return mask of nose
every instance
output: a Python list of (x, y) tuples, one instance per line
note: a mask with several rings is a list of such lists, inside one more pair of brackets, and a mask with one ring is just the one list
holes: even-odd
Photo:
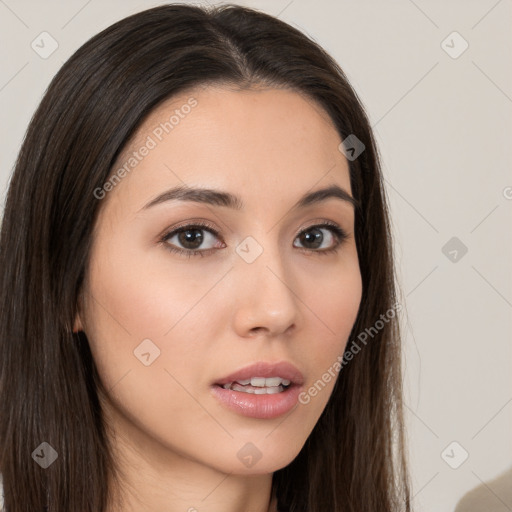
[(282, 257), (277, 250), (271, 250), (267, 247), (255, 261), (248, 263), (241, 258), (236, 261), (233, 278), (235, 283), (233, 300), (234, 310), (233, 320), (235, 330), (240, 337), (253, 337), (264, 333), (267, 337), (275, 337), (281, 335), (287, 335), (298, 328), (301, 320), (300, 300), (294, 289), (292, 276), (288, 266), (288, 272)]

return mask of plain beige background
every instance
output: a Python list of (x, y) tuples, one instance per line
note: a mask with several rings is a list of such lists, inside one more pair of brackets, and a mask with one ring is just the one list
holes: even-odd
[[(512, 245), (512, 67), (512, 2), (508, 0), (451, 1), (427, 0), (360, 1), (254, 0), (234, 3), (258, 8), (296, 26), (322, 45), (339, 62), (366, 107), (380, 147), (396, 239), (396, 255), (403, 301), (407, 311), (404, 326), (406, 406), (415, 511), (502, 512), (512, 509), (512, 281), (511, 277)], [(51, 78), (67, 58), (90, 37), (121, 18), (165, 2), (125, 0), (85, 0), (59, 1), (0, 0), (0, 105), (2, 116), (0, 131), (0, 188), (3, 198), (19, 147), (31, 116)], [(59, 46), (49, 58), (43, 58), (30, 47), (46, 30)]]

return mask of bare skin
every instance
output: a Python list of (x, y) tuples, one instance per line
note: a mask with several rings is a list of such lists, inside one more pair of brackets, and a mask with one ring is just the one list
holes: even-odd
[[(158, 144), (102, 199), (80, 311), (74, 327), (85, 332), (108, 396), (102, 398), (119, 465), (124, 475), (118, 503), (111, 502), (108, 512), (241, 512), (274, 512), (278, 509), (271, 495), (272, 474), (296, 458), (326, 405), (336, 380), (332, 379), (307, 405), (299, 404), (288, 413), (273, 419), (250, 418), (226, 408), (210, 391), (215, 381), (255, 361), (290, 361), (303, 373), (306, 392), (342, 355), (360, 306), (362, 285), (354, 233), (354, 212), (351, 203), (333, 197), (298, 209), (292, 206), (306, 193), (335, 184), (351, 195), (348, 162), (338, 148), (341, 138), (321, 107), (291, 90), (261, 88), (238, 92), (220, 86), (196, 89), (166, 101), (150, 114), (118, 159), (116, 170), (151, 137)], [(171, 187), (184, 185), (227, 191), (240, 197), (245, 207), (241, 210), (189, 201), (169, 200), (144, 209), (146, 204)], [(207, 221), (217, 233), (201, 230), (203, 257), (182, 255), (169, 251), (169, 247), (192, 251), (182, 234), (162, 240), (167, 231), (200, 221)], [(192, 97), (198, 102), (160, 141), (153, 130)], [(250, 264), (234, 250), (250, 235), (264, 251)], [(161, 353), (147, 366), (133, 352), (148, 338)], [(236, 454), (249, 442), (256, 446), (262, 457), (248, 468)], [(317, 225), (327, 221), (338, 225), (348, 234), (335, 252), (319, 254), (337, 245), (335, 232)], [(319, 241), (316, 247), (311, 241), (316, 233)], [(306, 230), (310, 238), (299, 235)]]

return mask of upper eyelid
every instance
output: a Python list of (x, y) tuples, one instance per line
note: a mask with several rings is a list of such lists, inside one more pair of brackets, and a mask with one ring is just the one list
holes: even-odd
[(165, 230), (159, 238), (164, 239), (179, 232), (188, 230), (196, 228), (208, 231), (216, 236), (220, 235), (219, 234), (219, 230), (207, 224), (203, 224), (201, 221), (192, 222), (174, 227)]
[[(207, 231), (217, 237), (220, 236), (219, 230), (215, 228), (208, 223), (203, 223), (204, 221), (192, 221), (185, 224), (177, 226), (165, 231), (159, 238), (162, 241), (166, 241), (176, 235), (177, 233), (191, 229), (198, 229)], [(303, 232), (316, 227), (323, 229), (329, 229), (333, 232), (335, 237), (339, 238), (340, 242), (349, 237), (349, 233), (339, 224), (333, 221), (319, 220), (313, 223), (299, 229), (295, 235), (295, 238)], [(339, 234), (336, 230), (340, 230)]]
[[(203, 229), (212, 233), (216, 235), (220, 235), (219, 230), (207, 223), (203, 223), (202, 221), (192, 221), (192, 222), (167, 229), (162, 233), (161, 237), (166, 237), (177, 232), (184, 231), (195, 228)], [(348, 234), (348, 232), (339, 224), (333, 221), (320, 220), (306, 226), (302, 227), (297, 231), (296, 236), (306, 230), (310, 229), (314, 227), (333, 228), (337, 228), (344, 232)]]

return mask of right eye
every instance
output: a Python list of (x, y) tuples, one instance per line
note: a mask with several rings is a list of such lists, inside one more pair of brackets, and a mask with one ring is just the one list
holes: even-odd
[[(208, 253), (216, 249), (214, 247), (198, 250), (206, 240), (212, 242), (218, 235), (217, 231), (210, 225), (205, 223), (196, 223), (179, 227), (163, 235), (160, 241), (165, 245), (166, 249), (184, 256), (189, 257), (199, 255), (204, 257), (204, 253)], [(170, 243), (173, 238), (176, 238), (176, 242)], [(180, 244), (182, 247), (176, 247), (176, 244)], [(205, 231), (208, 236), (204, 236)]]

